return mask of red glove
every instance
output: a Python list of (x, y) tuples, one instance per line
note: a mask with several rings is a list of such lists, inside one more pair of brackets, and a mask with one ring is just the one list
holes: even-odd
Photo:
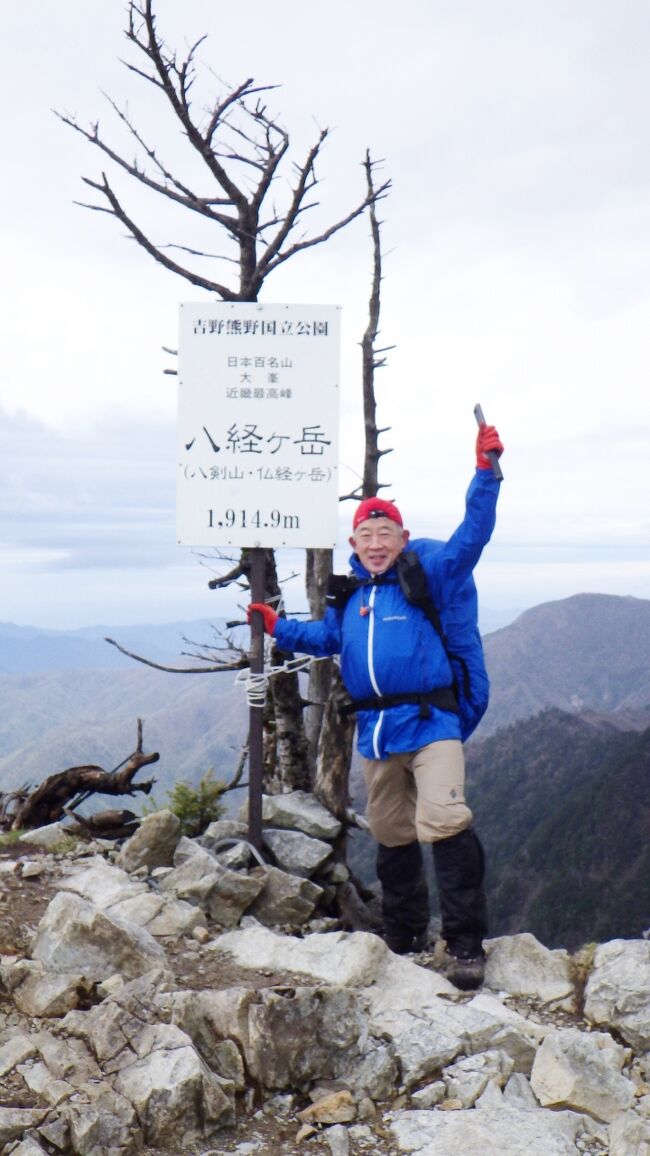
[(480, 427), (476, 443), (476, 464), (478, 469), (491, 469), (491, 463), (487, 456), (487, 451), (492, 451), (496, 453), (498, 458), (503, 452), (504, 448), (497, 431), (495, 427), (484, 423)]
[(269, 604), (261, 603), (251, 603), (247, 608), (247, 620), (250, 625), (252, 612), (259, 612), (262, 617), (265, 632), (270, 635), (273, 635), (276, 623), (279, 616)]

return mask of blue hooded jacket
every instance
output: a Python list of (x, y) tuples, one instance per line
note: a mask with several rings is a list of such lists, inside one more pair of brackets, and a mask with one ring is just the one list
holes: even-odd
[[(433, 626), (418, 608), (409, 603), (397, 582), (394, 566), (376, 582), (354, 553), (349, 561), (356, 577), (367, 580), (353, 592), (343, 610), (327, 609), (321, 621), (302, 621), (279, 618), (273, 636), (281, 649), (319, 656), (341, 654), (341, 674), (347, 690), (355, 701), (379, 695), (426, 692), (451, 685), (453, 676), (447, 654)], [(489, 470), (477, 469), (467, 493), (465, 518), (446, 543), (423, 538), (408, 542), (408, 549), (416, 553), (425, 570), (433, 601), (444, 620), (445, 610), (463, 589), (494, 529), (500, 483)], [(462, 738), (459, 715), (433, 707), (429, 718), (422, 718), (417, 704), (404, 704), (381, 710), (361, 710), (357, 715), (359, 752), (368, 758), (381, 759), (395, 753), (416, 750), (434, 741)]]

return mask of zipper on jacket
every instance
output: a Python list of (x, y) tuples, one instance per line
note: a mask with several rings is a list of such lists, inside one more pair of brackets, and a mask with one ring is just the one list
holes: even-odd
[[(376, 695), (381, 696), (381, 691), (377, 682), (374, 667), (374, 659), (373, 655), (375, 620), (374, 609), (377, 587), (373, 585), (369, 598), (368, 605), (369, 611), (368, 648), (367, 655), (368, 671), (371, 684)], [(379, 714), (373, 733), (372, 743), (375, 759), (380, 759), (379, 738), (384, 715), (383, 709)]]

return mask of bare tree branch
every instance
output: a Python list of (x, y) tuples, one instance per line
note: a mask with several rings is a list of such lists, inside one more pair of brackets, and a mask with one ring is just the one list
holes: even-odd
[(250, 664), (248, 658), (243, 656), (230, 663), (220, 663), (209, 666), (184, 667), (172, 666), (155, 662), (129, 650), (111, 638), (106, 637), (105, 641), (112, 645), (123, 654), (145, 665), (165, 672), (187, 674), (200, 674), (247, 669)]

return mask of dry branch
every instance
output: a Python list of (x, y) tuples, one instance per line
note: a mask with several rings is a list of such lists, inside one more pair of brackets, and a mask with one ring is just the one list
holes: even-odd
[(96, 765), (85, 765), (73, 767), (48, 777), (42, 784), (29, 793), (16, 812), (11, 825), (11, 830), (32, 829), (58, 821), (70, 805), (75, 806), (83, 799), (95, 793), (132, 796), (138, 792), (149, 794), (155, 782), (155, 778), (139, 784), (132, 781), (142, 767), (158, 762), (159, 753), (145, 754), (142, 749), (142, 721), (138, 719), (138, 744), (135, 751), (113, 771), (108, 772)]

